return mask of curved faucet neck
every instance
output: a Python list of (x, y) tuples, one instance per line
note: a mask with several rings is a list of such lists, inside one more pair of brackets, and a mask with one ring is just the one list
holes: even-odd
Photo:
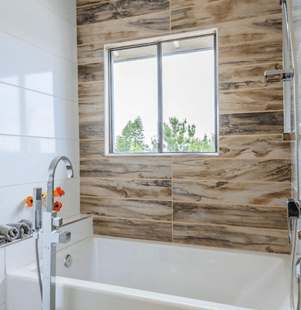
[(54, 180), (56, 169), (60, 161), (64, 162), (66, 167), (67, 173), (68, 178), (73, 178), (74, 176), (74, 172), (72, 164), (69, 158), (65, 156), (59, 156), (54, 158), (50, 164), (48, 171), (47, 190), (47, 195), (46, 206), (47, 212), (52, 212), (53, 210), (54, 196)]

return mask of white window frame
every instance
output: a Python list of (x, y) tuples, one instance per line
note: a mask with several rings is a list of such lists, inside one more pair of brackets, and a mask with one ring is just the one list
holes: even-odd
[[(169, 35), (144, 39), (108, 44), (104, 45), (104, 79), (105, 83), (104, 88), (105, 104), (104, 108), (105, 126), (105, 156), (117, 157), (124, 156), (193, 156), (219, 156), (219, 104), (218, 95), (219, 91), (218, 84), (218, 29), (216, 28), (205, 30)], [(112, 120), (113, 118), (111, 106), (112, 106), (111, 89), (111, 72), (112, 60), (110, 56), (112, 50), (142, 46), (161, 43), (168, 41), (172, 41), (197, 37), (207, 35), (214, 35), (215, 39), (215, 121), (215, 152), (165, 152), (125, 153), (113, 153), (113, 139), (114, 135), (113, 130), (113, 124)], [(160, 134), (162, 135), (162, 130), (163, 126), (162, 117), (159, 112), (158, 129), (158, 140), (161, 141)], [(162, 95), (158, 94), (158, 106), (162, 105)], [(158, 83), (160, 83), (160, 77), (161, 75), (158, 71)], [(160, 92), (160, 87), (157, 91)]]

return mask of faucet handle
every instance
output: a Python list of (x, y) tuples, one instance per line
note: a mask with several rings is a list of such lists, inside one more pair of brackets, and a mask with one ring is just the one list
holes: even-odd
[(61, 231), (63, 232), (59, 232), (59, 243), (67, 243), (71, 241), (71, 232), (65, 231)]
[(56, 226), (54, 227), (59, 228), (63, 223), (63, 218), (61, 217), (53, 217), (53, 226)]
[(291, 226), (291, 219), (294, 218), (295, 218), (299, 219), (300, 215), (300, 208), (299, 201), (297, 201), (293, 199), (288, 199), (287, 202), (287, 212), (288, 230), (289, 242), (292, 243)]

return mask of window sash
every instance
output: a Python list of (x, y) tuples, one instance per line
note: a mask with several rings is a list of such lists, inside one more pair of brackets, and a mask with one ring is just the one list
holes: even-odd
[[(189, 32), (175, 39), (181, 40), (200, 37), (209, 35), (213, 37), (213, 48), (209, 48), (214, 50), (214, 65), (215, 87), (215, 92), (214, 107), (215, 111), (214, 130), (214, 144), (215, 150), (211, 152), (199, 152), (195, 151), (179, 152), (164, 152), (163, 149), (163, 103), (163, 80), (162, 57), (163, 59), (162, 50), (162, 43), (171, 42), (175, 40), (174, 38), (172, 39), (161, 40), (160, 42), (156, 42), (136, 44), (131, 44), (119, 47), (104, 46), (105, 50), (107, 49), (109, 62), (108, 85), (108, 91), (109, 95), (108, 99), (109, 111), (109, 121), (109, 144), (108, 149), (110, 153), (105, 155), (128, 156), (137, 156), (141, 155), (146, 156), (162, 155), (166, 156), (171, 155), (218, 155), (219, 145), (218, 140), (218, 100), (217, 95), (218, 91), (217, 62), (217, 30), (209, 30), (209, 33), (205, 34), (195, 34), (190, 36)], [(114, 63), (112, 55), (114, 51), (147, 46), (149, 45), (157, 45), (157, 62), (158, 96), (158, 124), (157, 128), (158, 142), (158, 152), (128, 153), (116, 153), (115, 150), (114, 117), (114, 69), (113, 71)], [(195, 51), (183, 51), (179, 53), (190, 53)], [(208, 50), (204, 47), (203, 51)]]

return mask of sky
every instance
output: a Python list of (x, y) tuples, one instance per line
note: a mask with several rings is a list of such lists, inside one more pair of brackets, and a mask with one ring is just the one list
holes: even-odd
[[(191, 53), (186, 53), (167, 56), (163, 56), (162, 62), (163, 78), (163, 121), (168, 123), (169, 117), (176, 117), (181, 121), (186, 119), (188, 123), (196, 125), (196, 132), (195, 136), (202, 139), (205, 133), (210, 136), (214, 133), (215, 122), (214, 111), (214, 85), (214, 52), (210, 50)], [(129, 120), (133, 121), (140, 115), (144, 129), (145, 141), (151, 147), (151, 137), (157, 135), (158, 108), (157, 73), (157, 62), (156, 58), (148, 58), (139, 60), (120, 62), (114, 63), (114, 104), (115, 126), (115, 136), (120, 135), (123, 129)]]

